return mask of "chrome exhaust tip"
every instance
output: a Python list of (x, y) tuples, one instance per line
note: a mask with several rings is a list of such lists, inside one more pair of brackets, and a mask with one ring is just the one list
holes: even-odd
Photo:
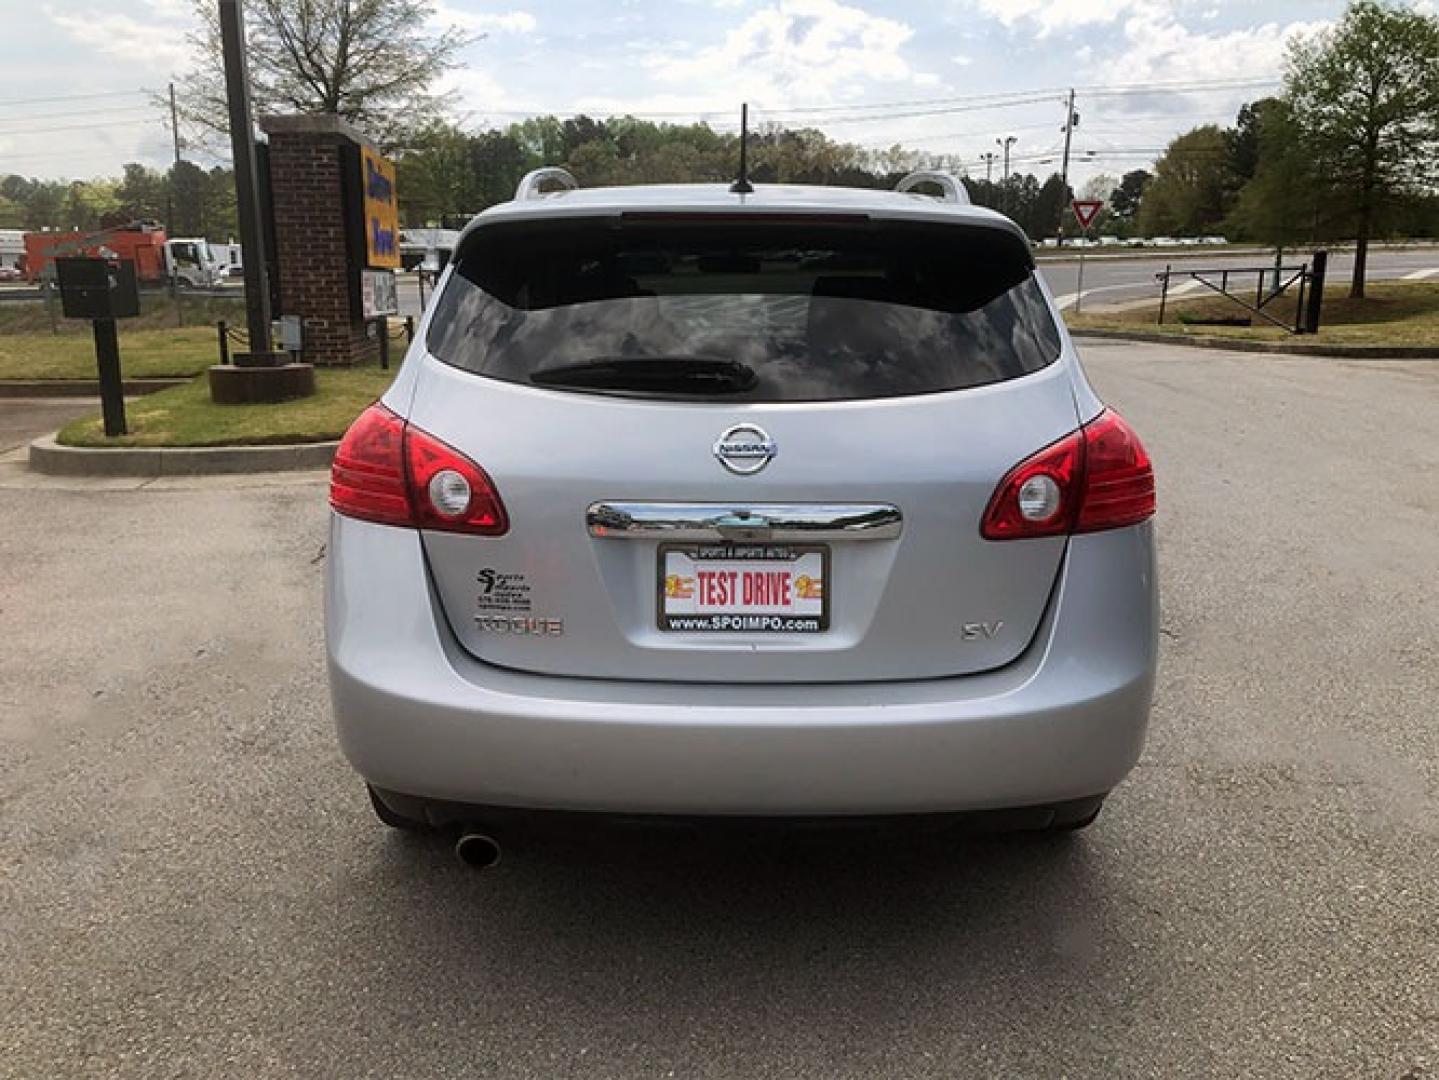
[(464, 831), (455, 843), (455, 853), (460, 862), (476, 870), (491, 868), (498, 864), (501, 858), (501, 847), (494, 838), (484, 833)]

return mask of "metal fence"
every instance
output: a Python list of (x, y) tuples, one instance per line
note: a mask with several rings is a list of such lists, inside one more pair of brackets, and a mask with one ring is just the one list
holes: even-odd
[[(1170, 300), (1170, 287), (1174, 278), (1189, 279), (1224, 297), (1250, 314), (1292, 334), (1316, 333), (1320, 327), (1328, 253), (1321, 250), (1314, 253), (1310, 261), (1296, 266), (1284, 266), (1278, 263), (1260, 267), (1226, 267), (1195, 269), (1174, 269), (1171, 263), (1155, 276), (1162, 287), (1157, 322), (1163, 325)], [(1277, 316), (1270, 311), (1279, 311), (1278, 302), (1298, 285), (1292, 321)], [(1249, 303), (1247, 286), (1242, 294), (1229, 288), (1231, 281), (1245, 281), (1252, 274), (1254, 278), (1253, 303)]]

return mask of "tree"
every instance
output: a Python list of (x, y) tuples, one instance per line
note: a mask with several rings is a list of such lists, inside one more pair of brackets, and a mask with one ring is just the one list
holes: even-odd
[(1364, 296), (1368, 246), (1381, 213), (1406, 197), (1432, 187), (1439, 172), (1439, 18), (1379, 0), (1353, 0), (1336, 26), (1291, 43), (1286, 60), (1285, 90), (1309, 151), (1338, 189), (1353, 192), (1356, 250), (1350, 295), (1356, 299)]
[(1154, 176), (1145, 193), (1139, 216), (1140, 226), (1149, 235), (1202, 235), (1218, 228), (1226, 212), (1226, 196), (1230, 189), (1226, 160), (1227, 148), (1225, 134), (1216, 125), (1203, 125), (1173, 139), (1156, 163)]
[(216, 167), (208, 172), (189, 161), (179, 161), (171, 168), (168, 178), (172, 201), (170, 227), (173, 237), (204, 237), (217, 240), (229, 239), (236, 231), (235, 198), (232, 170)]
[(15, 201), (4, 194), (0, 192), (0, 228), (9, 229), (19, 229), (24, 227), (24, 219), (25, 209), (23, 205)]
[(1074, 194), (1058, 173), (1052, 173), (1038, 190), (1030, 214), (1030, 220), (1027, 230), (1031, 237), (1041, 238), (1057, 234), (1064, 212), (1069, 209)]
[(63, 215), (67, 224), (82, 231), (89, 231), (119, 223), (120, 199), (116, 196), (116, 184), (111, 180), (98, 179), (90, 181), (75, 181), (68, 185), (64, 198)]
[(472, 213), (484, 207), (511, 198), (522, 176), (538, 164), (527, 156), (520, 142), (513, 133), (492, 130), (470, 138), (468, 157), (470, 175), (475, 185), (474, 200), (462, 210)]
[(470, 166), (471, 137), (452, 125), (435, 124), (412, 138), (412, 147), (396, 159), (397, 179), (396, 187), (402, 221), (412, 225), (429, 225), (449, 216), (471, 211), (481, 205), (476, 195), (474, 179)]
[[(409, 135), (438, 120), (446, 99), (429, 91), (436, 79), (456, 65), (458, 52), (473, 40), (454, 28), (435, 33), (427, 29), (436, 14), (433, 0), (252, 0), (247, 9), (247, 56), (255, 112), (331, 113), (353, 122), (387, 149), (403, 145)], [(189, 38), (203, 61), (179, 82), (180, 111), (186, 120), (211, 134), (228, 131), (218, 7), (214, 0), (191, 0), (202, 28)]]
[(1237, 185), (1241, 186), (1256, 175), (1261, 159), (1263, 131), (1267, 114), (1282, 104), (1277, 98), (1268, 97), (1241, 106), (1237, 115), (1235, 127), (1225, 132), (1229, 170)]
[(1145, 169), (1136, 169), (1124, 174), (1116, 188), (1109, 195), (1109, 207), (1116, 218), (1127, 225), (1137, 217), (1143, 196), (1153, 176)]
[(138, 220), (166, 220), (169, 197), (169, 185), (164, 175), (142, 164), (131, 163), (124, 165), (124, 174), (115, 192), (120, 204), (117, 214), (122, 223)]
[(1288, 104), (1278, 99), (1266, 99), (1250, 110), (1247, 126), (1241, 109), (1241, 128), (1246, 129), (1245, 140), (1252, 139), (1252, 147), (1245, 147), (1246, 158), (1252, 151), (1253, 167), (1226, 222), (1226, 232), (1232, 238), (1263, 241), (1280, 249), (1297, 243), (1301, 237), (1315, 235), (1319, 208), (1324, 204), (1329, 189), (1303, 142)]

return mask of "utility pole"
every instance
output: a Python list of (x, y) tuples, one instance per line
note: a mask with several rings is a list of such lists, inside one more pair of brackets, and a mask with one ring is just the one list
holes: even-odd
[(257, 159), (248, 79), (242, 0), (219, 0), (219, 13), (237, 199), (238, 219), (243, 256), (249, 350), (248, 354), (235, 354), (232, 359), (236, 366), (277, 366), (284, 358), (275, 354), (272, 347), (270, 299)]
[[(180, 162), (180, 138), (178, 130), (178, 114), (173, 80), (168, 86), (169, 102), (172, 130), (174, 161), (166, 191), (166, 225), (167, 239), (173, 239), (176, 233), (174, 214), (174, 187), (178, 172), (177, 166)], [(175, 303), (177, 322), (183, 319), (182, 310), (178, 301), (178, 280), (171, 274), (170, 285), (171, 296)]]
[[(1066, 201), (1069, 197), (1068, 174), (1073, 129), (1077, 119), (1074, 107), (1075, 91), (1070, 87), (1066, 101), (1066, 116), (1063, 130), (1065, 135), (1061, 176), (1063, 195)], [(1063, 209), (1060, 218), (1057, 236), (1057, 246), (1062, 247), (1064, 243), (1064, 224)]]
[(172, 128), (174, 162), (177, 166), (181, 160), (181, 143), (178, 128), (178, 113), (174, 83), (170, 82), (168, 88), (169, 104)]

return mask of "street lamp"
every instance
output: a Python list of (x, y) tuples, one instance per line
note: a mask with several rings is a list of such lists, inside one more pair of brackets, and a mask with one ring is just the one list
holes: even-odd
[(1016, 136), (1012, 135), (996, 139), (996, 144), (1002, 147), (1003, 153), (1003, 171), (1001, 181), (1007, 180), (1010, 173), (1010, 147), (1019, 140)]
[(1011, 135), (1001, 138), (996, 138), (996, 144), (1003, 148), (1003, 169), (1001, 177), (1000, 202), (1002, 211), (1006, 209), (1008, 200), (1007, 194), (1008, 192), (1007, 183), (1010, 173), (1010, 148), (1018, 140), (1016, 136)]

